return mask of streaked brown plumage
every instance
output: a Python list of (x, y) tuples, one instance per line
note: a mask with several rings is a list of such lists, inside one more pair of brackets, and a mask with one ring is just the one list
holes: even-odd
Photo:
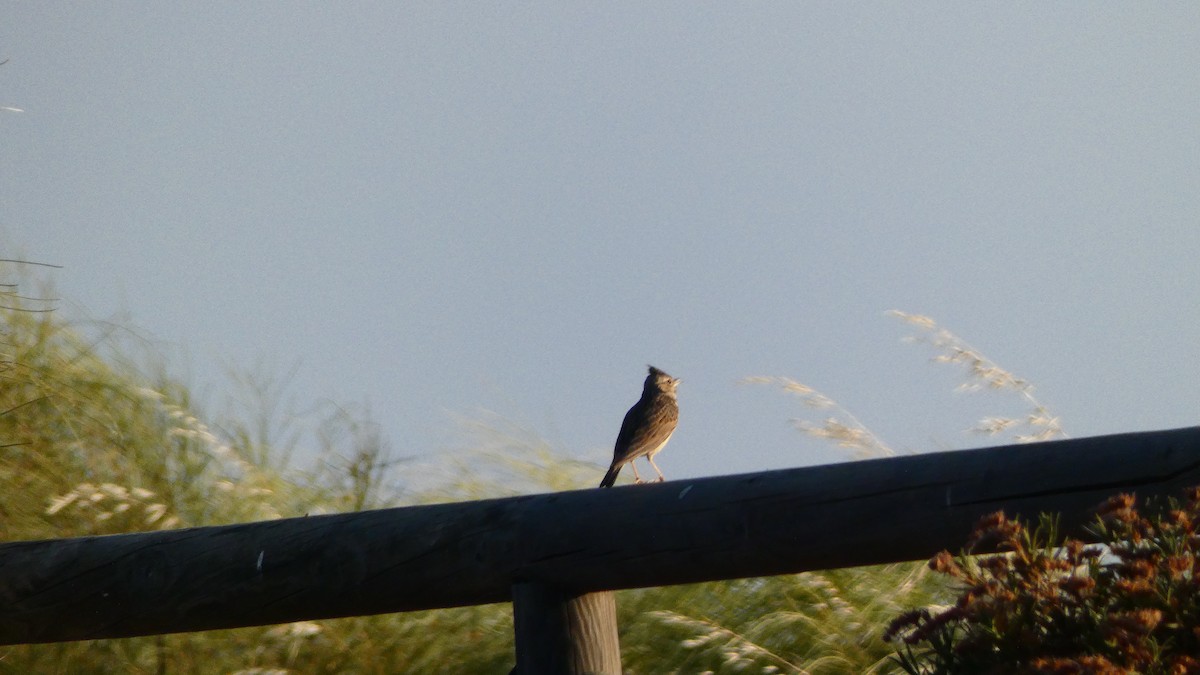
[(675, 390), (681, 381), (650, 365), (641, 397), (627, 412), (615, 444), (612, 464), (601, 482), (600, 487), (609, 487), (613, 485), (619, 472), (624, 465), (628, 464), (634, 472), (635, 482), (641, 483), (634, 462), (635, 458), (646, 457), (658, 475), (658, 481), (666, 480), (661, 471), (653, 461), (653, 457), (667, 444), (677, 425), (678, 410)]

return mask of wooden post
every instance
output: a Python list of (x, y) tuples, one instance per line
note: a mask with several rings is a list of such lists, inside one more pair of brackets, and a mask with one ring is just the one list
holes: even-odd
[(561, 674), (566, 675), (621, 675), (621, 666), (614, 594), (610, 592), (576, 594), (562, 591), (547, 584), (535, 582), (520, 582), (512, 586), (516, 656), (515, 675)]

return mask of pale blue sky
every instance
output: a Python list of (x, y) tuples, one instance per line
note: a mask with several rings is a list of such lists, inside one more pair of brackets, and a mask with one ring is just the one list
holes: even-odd
[(226, 364), (300, 364), (293, 391), (301, 405), (325, 399), (369, 403), (399, 455), (436, 454), (455, 444), (455, 416), (484, 408), (527, 423), (571, 456), (606, 464), (622, 415), (638, 395), (647, 362), (681, 377), (681, 427), (659, 463), (672, 478), (809, 465), (845, 457), (787, 426), (796, 404), (771, 391), (734, 385), (744, 375), (779, 374), (805, 381), (838, 400), (895, 447), (917, 451), (982, 444), (962, 431), (982, 415), (1020, 411), (1006, 400), (955, 396), (956, 372), (926, 363), (929, 352), (898, 343), (907, 330), (881, 313), (891, 307), (930, 315), (1024, 378), (1076, 436), (1200, 423), (1200, 4), (1196, 3), (351, 3), (7, 3), (0, 11), (0, 102), (24, 113), (0, 113), (0, 246), (65, 268), (53, 274), (66, 311), (102, 319), (125, 312), (213, 399), (222, 396)]

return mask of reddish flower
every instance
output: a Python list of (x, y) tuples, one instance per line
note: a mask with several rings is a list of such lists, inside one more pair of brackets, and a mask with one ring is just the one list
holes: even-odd
[(1059, 582), (1060, 587), (1067, 593), (1076, 598), (1080, 598), (1087, 597), (1096, 585), (1096, 581), (1090, 577), (1086, 576), (1071, 576), (1064, 579)]
[(1133, 494), (1122, 493), (1109, 498), (1097, 511), (1097, 515), (1106, 522), (1121, 523), (1128, 524), (1133, 522), (1138, 515), (1134, 509), (1136, 498)]
[(949, 551), (943, 550), (930, 560), (929, 565), (931, 570), (959, 578), (965, 578), (965, 573), (957, 563), (954, 557)]

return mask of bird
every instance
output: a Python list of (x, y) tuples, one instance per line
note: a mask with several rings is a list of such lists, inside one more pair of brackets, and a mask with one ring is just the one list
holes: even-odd
[(678, 418), (676, 390), (681, 380), (675, 378), (653, 366), (648, 366), (649, 373), (645, 380), (641, 397), (626, 413), (615, 443), (613, 460), (599, 487), (612, 487), (622, 467), (628, 463), (634, 473), (636, 483), (642, 483), (633, 460), (645, 456), (658, 475), (659, 483), (666, 479), (652, 459), (667, 443), (676, 429)]

